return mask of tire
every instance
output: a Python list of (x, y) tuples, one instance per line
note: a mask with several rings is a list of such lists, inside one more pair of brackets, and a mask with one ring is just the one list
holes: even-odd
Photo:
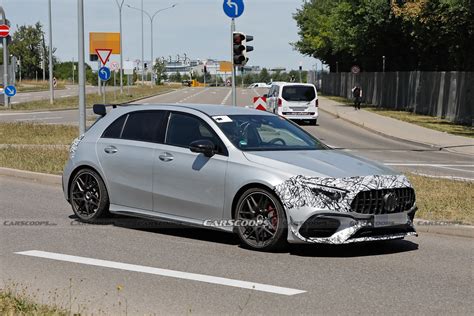
[(311, 120), (309, 123), (310, 125), (315, 126), (317, 125), (317, 119), (313, 119), (315, 120)]
[(69, 199), (74, 213), (79, 219), (81, 221), (89, 223), (93, 223), (97, 222), (99, 218), (105, 217), (109, 215), (109, 196), (104, 182), (98, 173), (90, 169), (81, 169), (74, 177), (69, 189)]
[[(243, 221), (247, 220), (248, 225), (238, 225), (235, 230), (244, 247), (261, 251), (272, 251), (285, 249), (287, 245), (287, 222), (284, 209), (280, 201), (273, 193), (266, 189), (260, 188), (252, 188), (245, 191), (240, 197), (236, 205), (235, 214), (234, 219)], [(250, 220), (254, 224), (248, 223)]]

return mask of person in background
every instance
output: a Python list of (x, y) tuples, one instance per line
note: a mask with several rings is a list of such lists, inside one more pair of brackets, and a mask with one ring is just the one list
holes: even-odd
[(352, 93), (354, 100), (354, 106), (355, 110), (359, 109), (360, 111), (362, 99), (362, 88), (358, 85), (357, 84), (353, 87), (352, 92)]

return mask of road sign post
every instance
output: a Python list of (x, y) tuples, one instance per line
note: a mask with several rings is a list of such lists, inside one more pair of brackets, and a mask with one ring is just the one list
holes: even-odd
[[(8, 85), (8, 48), (7, 37), (9, 33), (9, 29), (4, 9), (0, 5), (0, 14), (5, 24), (2, 25), (3, 29), (2, 43), (3, 45), (3, 85), (6, 86)], [(5, 108), (9, 108), (9, 100), (8, 96), (4, 93), (4, 104)], [(8, 33), (5, 37), (5, 33), (7, 28), (8, 28)]]
[(223, 4), (223, 8), (224, 12), (231, 20), (231, 50), (232, 72), (232, 100), (233, 106), (237, 106), (236, 85), (236, 69), (234, 60), (233, 55), (234, 57), (234, 47), (233, 40), (234, 42), (235, 23), (235, 19), (242, 15), (244, 11), (244, 4), (243, 0), (224, 0)]

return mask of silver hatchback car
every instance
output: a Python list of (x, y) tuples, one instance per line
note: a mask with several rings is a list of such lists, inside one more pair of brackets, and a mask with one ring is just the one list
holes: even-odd
[(275, 114), (251, 109), (213, 105), (140, 105), (120, 106), (106, 111), (105, 105), (95, 105), (94, 112), (102, 116), (88, 131), (73, 142), (70, 149), (70, 158), (63, 173), (63, 186), (64, 194), (78, 218), (86, 222), (93, 222), (112, 213), (206, 227), (236, 233), (244, 246), (262, 250), (272, 250), (282, 247), (287, 243), (318, 243), (339, 244), (365, 241), (397, 239), (416, 234), (413, 223), (416, 210), (414, 190), (405, 176), (374, 162), (331, 149), (290, 121)]

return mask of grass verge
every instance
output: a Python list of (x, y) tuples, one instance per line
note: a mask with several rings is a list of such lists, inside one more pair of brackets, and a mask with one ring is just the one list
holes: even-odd
[[(474, 138), (474, 128), (469, 126), (457, 124), (451, 122), (445, 119), (404, 111), (400, 111), (366, 105), (363, 109), (374, 113), (421, 126), (427, 128), (459, 136)], [(323, 96), (326, 98), (343, 104), (352, 106), (354, 101), (338, 96)]]
[(20, 295), (16, 295), (10, 292), (6, 291), (0, 291), (0, 315), (43, 315), (48, 316), (57, 315), (61, 316), (71, 314), (64, 310), (51, 306), (44, 305), (35, 303), (28, 298)]
[(62, 125), (51, 125), (27, 123), (0, 123), (0, 144), (34, 144), (38, 145), (55, 144), (62, 144), (67, 145), (71, 143), (75, 137), (77, 137), (78, 130), (76, 126)]
[(409, 174), (408, 177), (414, 186), (417, 198), (417, 205), (419, 209), (415, 217), (428, 220), (446, 220), (458, 222), (465, 224), (474, 225), (474, 183), (472, 182), (426, 177), (412, 174)]
[[(168, 86), (156, 86), (152, 87), (148, 86), (133, 86), (135, 87), (130, 87), (129, 94), (126, 87), (124, 90), (124, 94), (122, 94), (118, 91), (108, 91), (106, 94), (106, 103), (125, 103), (135, 99), (149, 97), (153, 96), (157, 94), (164, 93), (172, 90), (172, 87)], [(78, 108), (78, 96), (72, 96), (74, 97), (58, 98), (55, 100), (54, 104), (50, 104), (49, 100), (42, 100), (19, 103), (12, 105), (14, 110), (37, 110), (60, 109)], [(103, 97), (93, 93), (86, 95), (86, 106), (89, 107), (96, 103), (103, 103)]]
[[(49, 81), (44, 81), (26, 80), (22, 80), (20, 84), (19, 82), (16, 86), (18, 92), (34, 92), (45, 91), (49, 91)], [(58, 90), (65, 89), (66, 82), (64, 81), (58, 81), (55, 90)]]
[(36, 147), (16, 147), (8, 146), (4, 148), (0, 148), (0, 166), (10, 168), (58, 175), (62, 173), (65, 164), (69, 156), (67, 148), (56, 148), (46, 147), (42, 148)]

